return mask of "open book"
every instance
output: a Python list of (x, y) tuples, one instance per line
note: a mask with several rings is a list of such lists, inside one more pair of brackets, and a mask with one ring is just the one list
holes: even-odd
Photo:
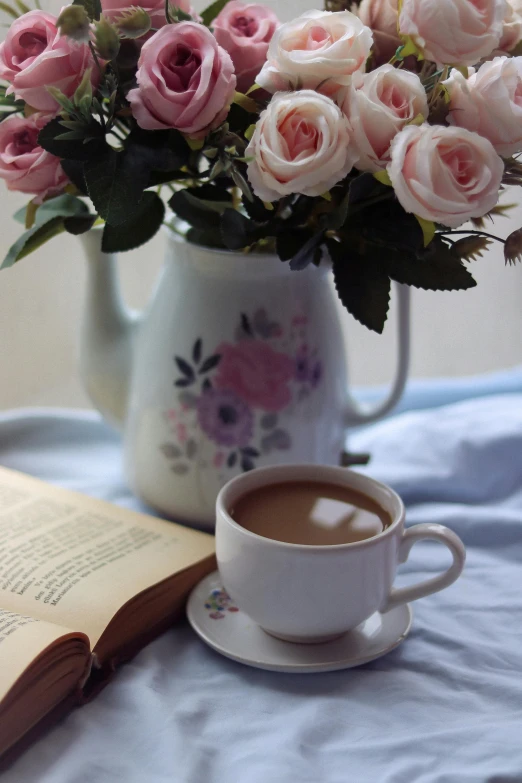
[(214, 537), (59, 488), (0, 467), (0, 755), (17, 742), (20, 738), (60, 704), (81, 703), (100, 689), (119, 663), (129, 658), (181, 614), (189, 589), (214, 567)]

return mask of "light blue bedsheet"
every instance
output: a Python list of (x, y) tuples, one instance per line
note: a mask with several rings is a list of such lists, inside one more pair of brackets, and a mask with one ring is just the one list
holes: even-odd
[[(450, 589), (415, 603), (412, 635), (392, 654), (361, 668), (338, 673), (294, 676), (257, 671), (226, 660), (203, 645), (186, 624), (176, 627), (139, 654), (92, 703), (74, 712), (24, 755), (2, 778), (7, 783), (110, 783), (434, 783), (522, 783), (522, 393), (496, 387), (497, 394), (393, 417), (352, 436), (352, 447), (374, 453), (366, 472), (392, 484), (406, 499), (409, 523), (436, 521), (450, 526), (462, 537), (469, 551), (464, 576)], [(92, 415), (27, 413), (0, 417), (0, 463), (130, 507), (134, 504), (121, 477), (117, 438)], [(414, 579), (445, 564), (445, 553), (435, 545), (418, 544), (403, 569), (406, 579)]]

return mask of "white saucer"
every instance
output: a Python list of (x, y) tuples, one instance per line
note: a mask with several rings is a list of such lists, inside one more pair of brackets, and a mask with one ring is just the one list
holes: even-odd
[(357, 666), (383, 656), (399, 645), (408, 635), (412, 621), (412, 611), (409, 605), (399, 606), (385, 614), (376, 613), (352, 631), (331, 642), (316, 644), (298, 644), (287, 642), (271, 637), (237, 608), (223, 589), (219, 573), (216, 571), (206, 577), (193, 589), (187, 604), (187, 614), (190, 624), (203, 641), (219, 653), (235, 661), (261, 669), (297, 673), (311, 673), (340, 670)]

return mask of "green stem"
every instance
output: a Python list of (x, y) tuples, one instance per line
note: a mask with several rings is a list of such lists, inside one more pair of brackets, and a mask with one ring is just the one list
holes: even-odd
[(185, 238), (185, 234), (176, 227), (172, 221), (171, 222), (167, 221), (164, 221), (163, 225), (165, 226), (175, 233), (181, 237)]
[(89, 41), (89, 47), (95, 63), (101, 75), (103, 75), (103, 69), (99, 60), (94, 46), (92, 42), (93, 41)]
[(505, 240), (497, 236), (483, 231), (475, 230), (459, 230), (455, 231), (450, 231), (437, 232), (439, 236), (462, 235), (472, 235), (483, 236), (499, 242), (505, 245)]

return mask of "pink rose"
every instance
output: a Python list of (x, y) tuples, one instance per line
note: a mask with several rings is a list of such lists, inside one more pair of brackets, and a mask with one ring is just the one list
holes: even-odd
[(522, 57), (508, 57), (502, 56), (485, 63), (467, 79), (459, 72), (454, 70), (451, 77), (445, 82), (450, 96), (450, 113), (448, 119), (451, 124), (476, 132), (490, 141), (499, 155), (508, 157), (522, 150)]
[(213, 32), (217, 41), (231, 56), (236, 73), (238, 90), (245, 92), (254, 84), (255, 79), (266, 59), (268, 45), (279, 23), (278, 18), (272, 10), (265, 6), (254, 3), (243, 3), (238, 0), (230, 0), (212, 23)]
[(137, 77), (138, 87), (130, 91), (127, 97), (131, 105), (133, 115), (141, 127), (149, 130), (175, 128), (187, 134), (203, 134), (219, 125), (226, 117), (236, 86), (236, 79), (232, 62), (228, 53), (218, 45), (212, 33), (202, 25), (190, 21), (164, 26), (143, 45), (138, 65)]
[(277, 412), (286, 407), (291, 399), (291, 391), (288, 385), (294, 374), (294, 363), (287, 355), (275, 351), (268, 343), (258, 340), (243, 340), (236, 345), (224, 343), (217, 348), (217, 353), (222, 357), (213, 383), (216, 389), (232, 391), (242, 400), (253, 407), (268, 411)]
[(69, 181), (62, 169), (58, 158), (42, 149), (38, 143), (38, 133), (49, 121), (49, 115), (34, 114), (27, 118), (16, 116), (9, 117), (0, 124), (0, 177), (6, 180), (8, 189), (36, 195), (35, 203), (41, 203), (45, 197), (58, 194)]
[(359, 18), (348, 11), (328, 12), (313, 10), (279, 27), (274, 34), (268, 48), (267, 61), (256, 78), (257, 83), (270, 92), (307, 88), (315, 89), (332, 97), (342, 87), (349, 85), (353, 73), (363, 71), (373, 42), (371, 30), (363, 24)]
[[(147, 12), (151, 19), (151, 27), (157, 30), (165, 26), (167, 22), (165, 12), (165, 0), (142, 0), (138, 3), (133, 3), (129, 0), (102, 0), (102, 8), (105, 15), (112, 21), (118, 19), (125, 11), (129, 11), (134, 7), (138, 6)], [(184, 12), (195, 16), (191, 6), (189, 0), (177, 0), (172, 5)]]
[(378, 64), (388, 62), (401, 44), (401, 40), (398, 34), (398, 0), (362, 0), (358, 10), (358, 15), (362, 22), (372, 30), (374, 38), (373, 54)]
[[(52, 86), (62, 91), (67, 97), (71, 97), (79, 84), (85, 71), (94, 65), (88, 45), (71, 42), (67, 37), (61, 37), (56, 26), (56, 17), (40, 10), (33, 10), (16, 19), (11, 25), (5, 40), (0, 46), (0, 77), (11, 83), (8, 92), (25, 101), (32, 107), (40, 111), (56, 113), (61, 108), (45, 88)], [(93, 67), (93, 79), (97, 78), (97, 70)]]
[(400, 33), (411, 36), (423, 52), (426, 58), (440, 64), (454, 64), (473, 65), (489, 55), (497, 48), (502, 34), (505, 0), (420, 0), (403, 0), (399, 19)]
[(487, 139), (467, 130), (454, 127), (430, 126), (425, 124), (421, 126), (409, 125), (395, 137), (391, 147), (391, 162), (388, 167), (388, 172), (397, 197), (406, 212), (415, 214), (422, 218), (454, 228), (473, 217), (481, 217), (496, 205), (504, 169), (503, 162)]
[(507, 0), (506, 4), (506, 8), (503, 21), (503, 28), (502, 37), (499, 44), (499, 49), (504, 52), (510, 52), (519, 43), (522, 38), (522, 0)]
[(353, 140), (359, 156), (355, 166), (362, 171), (377, 171), (385, 168), (390, 158), (390, 144), (398, 132), (406, 125), (421, 115), (425, 120), (428, 116), (428, 104), (425, 90), (418, 76), (408, 71), (395, 68), (388, 63), (363, 76), (359, 85), (354, 82), (347, 90), (341, 108), (349, 120)]
[(247, 173), (255, 193), (265, 201), (277, 200), (282, 196), (297, 193), (310, 196), (317, 196), (326, 192), (349, 173), (357, 158), (348, 122), (337, 105), (329, 97), (310, 90), (276, 93), (266, 109), (261, 114), (244, 156), (252, 158), (248, 165)]

